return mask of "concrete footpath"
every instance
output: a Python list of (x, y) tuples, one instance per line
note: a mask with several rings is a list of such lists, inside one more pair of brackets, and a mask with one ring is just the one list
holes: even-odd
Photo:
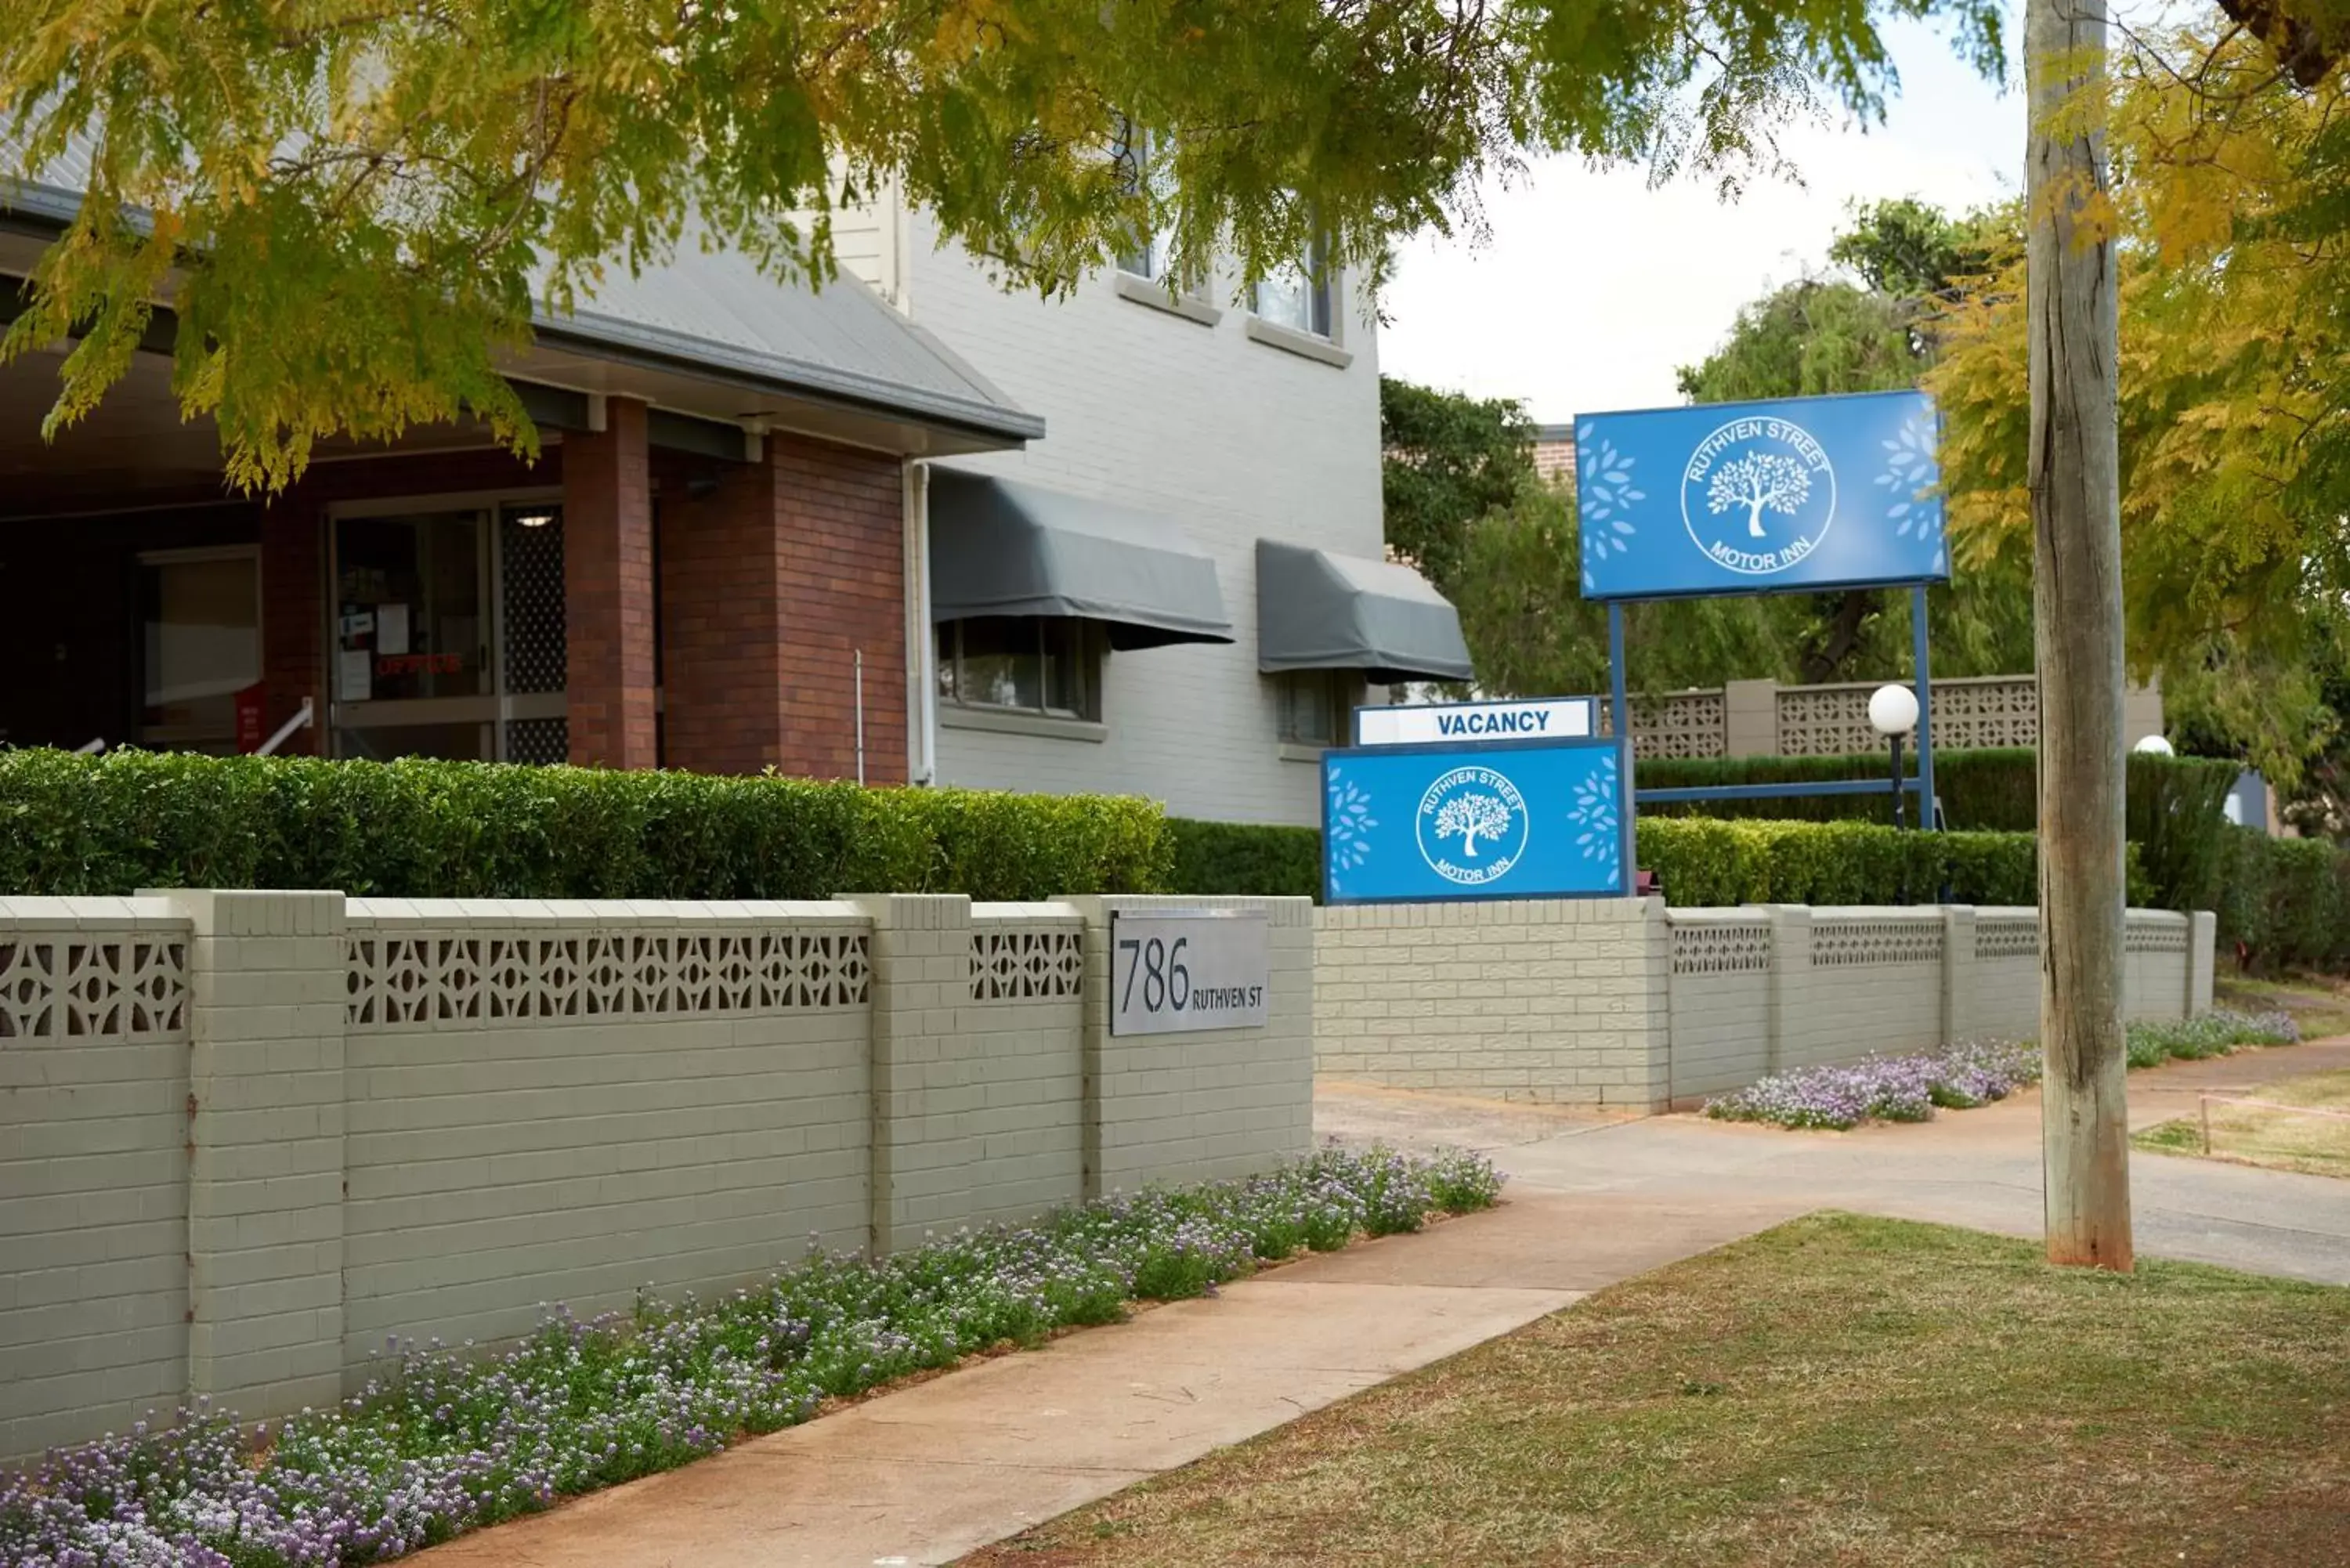
[[(1676, 1116), (1629, 1120), (1328, 1085), (1317, 1098), (1324, 1136), (1409, 1147), (1448, 1144), (1487, 1149), (1513, 1178), (1502, 1209), (1290, 1265), (1226, 1288), (1219, 1299), (1174, 1304), (879, 1397), (661, 1476), (615, 1489), (421, 1554), (428, 1568), (674, 1568), (713, 1563), (767, 1568), (941, 1563), (1369, 1386), (1521, 1326), (1598, 1288), (1826, 1206), (2035, 1235), (2041, 1224), (2036, 1096), (1915, 1126), (1806, 1135)], [(2140, 1251), (2350, 1284), (2350, 1189), (2332, 1179), (2144, 1154), (2131, 1162)], [(2132, 1075), (2133, 1125), (2193, 1114), (2196, 1091), (2245, 1090), (2282, 1075), (2350, 1066), (2350, 1044), (2334, 1042)]]
[(1588, 1203), (1534, 1195), (1494, 1211), (1284, 1267), (1224, 1288), (1219, 1298), (1158, 1306), (1127, 1324), (1072, 1334), (1038, 1352), (1008, 1355), (866, 1402), (696, 1463), (438, 1547), (413, 1560), (432, 1568), (499, 1564), (554, 1568), (662, 1568), (723, 1563), (738, 1568), (823, 1568), (942, 1562), (1556, 1311), (1596, 1288), (1785, 1217), (1779, 1207), (1740, 1210), (1636, 1204), (1602, 1227)]

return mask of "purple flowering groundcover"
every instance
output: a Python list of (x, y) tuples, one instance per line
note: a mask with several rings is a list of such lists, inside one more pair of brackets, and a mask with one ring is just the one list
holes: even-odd
[[(1704, 1113), (1717, 1119), (1765, 1122), (1792, 1128), (1848, 1129), (1866, 1120), (1924, 1121), (1939, 1108), (1970, 1108), (2002, 1098), (2041, 1077), (2041, 1052), (2034, 1043), (1986, 1042), (1960, 1044), (1913, 1054), (1869, 1057), (1856, 1063), (1807, 1068), (1766, 1077), (1747, 1087), (1706, 1102)], [(2136, 1022), (2127, 1026), (2126, 1045), (2129, 1065), (2139, 1068), (2175, 1059), (2200, 1059), (2249, 1046), (2293, 1044), (2300, 1036), (2293, 1019), (2283, 1012), (2251, 1014), (2220, 1009), (2191, 1020)]]
[(1249, 1180), (1123, 1195), (1051, 1214), (1030, 1227), (961, 1233), (883, 1260), (816, 1251), (760, 1284), (709, 1302), (640, 1299), (635, 1311), (585, 1322), (559, 1311), (522, 1345), (491, 1356), (465, 1348), (390, 1346), (381, 1375), (352, 1400), (244, 1435), (232, 1413), (204, 1409), (62, 1452), (0, 1481), (0, 1564), (9, 1568), (317, 1568), (382, 1561), (575, 1495), (680, 1465), (742, 1438), (805, 1421), (827, 1397), (849, 1396), (1005, 1343), (1035, 1345), (1060, 1327), (1118, 1321), (1129, 1302), (1202, 1295), (1264, 1262), (1419, 1228), (1430, 1214), (1470, 1212), (1495, 1202), (1502, 1179), (1482, 1156), (1332, 1150)]

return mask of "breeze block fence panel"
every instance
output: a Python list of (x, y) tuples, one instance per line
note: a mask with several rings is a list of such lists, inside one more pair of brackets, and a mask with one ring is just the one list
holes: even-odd
[(1217, 900), (1269, 915), (1273, 998), (1269, 1026), (1133, 1038), (1107, 1034), (1108, 919), (1118, 908), (1202, 901), (1100, 897), (1060, 903), (976, 905), (962, 895), (861, 896), (797, 904), (348, 898), (338, 892), (178, 891), (126, 898), (0, 898), (0, 1459), (95, 1437), (198, 1396), (262, 1419), (354, 1391), (389, 1339), (494, 1342), (529, 1332), (556, 1303), (585, 1315), (629, 1306), (639, 1289), (713, 1291), (752, 1281), (809, 1247), (902, 1249), (930, 1231), (1013, 1220), (1125, 1187), (1254, 1172), (1310, 1150), (1314, 926), (1306, 899)]
[[(2031, 909), (1752, 906), (1670, 910), (1653, 898), (1582, 902), (1514, 901), (1339, 906), (1318, 911), (1315, 1030), (1317, 1069), (1332, 1078), (1490, 1097), (1655, 1111), (1736, 1089), (1774, 1072), (1971, 1039), (2028, 1039), (2036, 1033), (2040, 982), (2038, 914)], [(2134, 909), (2126, 922), (2125, 1006), (2132, 1018), (2194, 1016), (2211, 1007), (2215, 917)]]

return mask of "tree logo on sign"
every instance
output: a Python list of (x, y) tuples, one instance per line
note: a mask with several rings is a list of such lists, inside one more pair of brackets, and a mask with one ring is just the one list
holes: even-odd
[(1419, 847), (1425, 861), (1438, 875), (1460, 886), (1479, 887), (1499, 880), (1523, 857), (1531, 820), (1519, 790), (1508, 778), (1490, 767), (1468, 766), (1448, 771), (1430, 784), (1419, 803), (1416, 826)]
[(1835, 480), (1833, 467), (1819, 441), (1799, 424), (1773, 417), (1747, 416), (1722, 424), (1695, 448), (1685, 469), (1681, 488), (1681, 511), (1690, 538), (1710, 559), (1728, 570), (1748, 576), (1770, 576), (1794, 566), (1816, 548), (1835, 517)]

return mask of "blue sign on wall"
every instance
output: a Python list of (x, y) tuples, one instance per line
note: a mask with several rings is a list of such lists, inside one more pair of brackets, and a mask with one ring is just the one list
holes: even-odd
[(1584, 597), (1599, 600), (1787, 591), (1948, 580), (1935, 409), (1926, 393), (1903, 391), (1589, 415), (1576, 422), (1576, 469)]
[(1624, 892), (1622, 788), (1626, 770), (1617, 741), (1594, 740), (1353, 748), (1326, 752), (1324, 762), (1325, 899), (1330, 903), (1600, 896)]

